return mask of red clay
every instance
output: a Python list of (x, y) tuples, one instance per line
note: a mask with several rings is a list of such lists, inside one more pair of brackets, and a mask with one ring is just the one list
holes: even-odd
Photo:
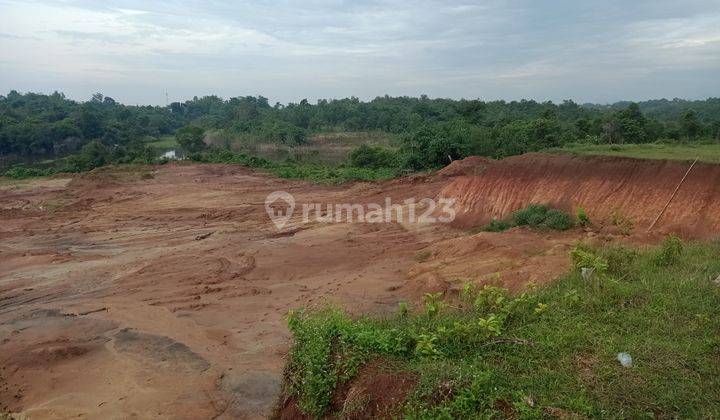
[[(173, 165), (139, 168), (109, 168), (85, 175), (0, 183), (0, 410), (31, 418), (112, 417), (167, 418), (263, 418), (270, 414), (279, 393), (284, 362), (290, 341), (285, 319), (288, 309), (334, 302), (356, 313), (396, 311), (399, 300), (413, 302), (427, 290), (457, 292), (465, 282), (496, 283), (515, 289), (550, 281), (569, 269), (568, 251), (577, 240), (607, 241), (628, 240), (623, 236), (574, 229), (563, 233), (513, 229), (506, 232), (473, 234), (441, 224), (403, 223), (300, 223), (295, 217), (279, 234), (264, 211), (264, 199), (272, 190), (290, 191), (299, 203), (382, 203), (387, 196), (396, 204), (408, 198), (423, 199), (443, 194), (459, 198), (461, 226), (503, 216), (531, 202), (546, 202), (569, 210), (581, 204), (596, 221), (608, 219), (616, 206), (640, 225), (648, 225), (684, 173), (685, 164), (610, 158), (577, 158), (531, 155), (489, 163), (471, 158), (472, 168), (486, 167), (480, 174), (454, 177), (420, 175), (379, 183), (326, 186), (279, 179), (232, 165)], [(718, 233), (718, 167), (699, 165), (684, 185), (659, 227), (666, 229), (674, 221), (686, 228), (704, 227), (706, 235)]]
[[(442, 196), (456, 198), (458, 205), (457, 225), (466, 227), (485, 224), (493, 218), (505, 218), (513, 211), (533, 203), (548, 204), (574, 214), (578, 206), (583, 207), (594, 222), (606, 225), (629, 220), (639, 229), (646, 230), (660, 212), (689, 167), (688, 163), (611, 157), (575, 157), (562, 155), (528, 154), (495, 162), (480, 174), (455, 178), (441, 193)], [(696, 237), (712, 237), (720, 233), (720, 166), (698, 163), (688, 176), (657, 226), (658, 232), (675, 232)]]

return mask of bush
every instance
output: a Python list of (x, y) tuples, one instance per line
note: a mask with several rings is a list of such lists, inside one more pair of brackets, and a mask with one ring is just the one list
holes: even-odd
[(48, 176), (56, 173), (56, 170), (50, 168), (44, 169), (37, 168), (27, 167), (23, 165), (16, 165), (6, 171), (3, 175), (6, 177), (13, 179), (25, 179), (29, 178), (36, 177)]
[(584, 208), (582, 207), (578, 207), (577, 210), (576, 216), (578, 225), (585, 227), (590, 225), (591, 223), (589, 218)]
[(567, 230), (573, 226), (573, 221), (569, 215), (559, 210), (550, 208), (548, 206), (536, 204), (532, 204), (523, 209), (519, 210), (513, 213), (512, 218), (513, 222), (519, 226), (528, 226), (536, 228), (548, 228), (558, 230)]
[(109, 149), (99, 141), (95, 140), (90, 142), (83, 146), (79, 154), (70, 156), (67, 161), (67, 170), (71, 172), (79, 172), (88, 171), (105, 165), (111, 163), (111, 154)]
[(390, 150), (381, 147), (371, 146), (364, 144), (351, 152), (349, 156), (350, 165), (357, 167), (365, 167), (374, 169), (383, 168), (394, 167), (398, 166), (398, 158), (396, 153)]
[(569, 215), (559, 210), (555, 209), (552, 209), (547, 212), (544, 222), (540, 225), (548, 228), (556, 230), (565, 230), (570, 229), (573, 225), (573, 221)]
[(663, 242), (658, 253), (655, 257), (655, 263), (659, 266), (668, 266), (675, 263), (679, 258), (683, 251), (683, 244), (680, 238), (670, 235)]
[(507, 230), (514, 226), (511, 222), (503, 220), (493, 219), (489, 224), (482, 228), (482, 231), (491, 232), (499, 232)]
[(178, 143), (187, 153), (195, 153), (200, 151), (205, 148), (204, 137), (204, 131), (201, 127), (193, 125), (188, 125), (176, 131), (175, 135)]

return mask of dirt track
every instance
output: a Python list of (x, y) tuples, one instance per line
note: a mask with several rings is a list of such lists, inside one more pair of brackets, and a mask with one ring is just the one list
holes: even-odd
[(516, 229), (502, 233), (469, 234), (443, 225), (406, 225), (395, 223), (300, 224), (296, 219), (280, 234), (265, 213), (264, 200), (269, 191), (290, 191), (299, 202), (369, 203), (436, 196), (447, 184), (461, 179), (436, 176), (333, 188), (283, 180), (229, 165), (168, 165), (157, 168), (106, 170), (69, 178), (44, 179), (0, 186), (0, 268), (0, 411), (22, 412), (33, 418), (65, 418), (84, 415), (93, 418), (257, 418), (266, 416), (275, 402), (290, 337), (284, 323), (289, 308), (335, 302), (355, 312), (394, 312), (400, 299), (414, 301), (424, 290), (458, 290), (465, 281), (500, 282), (512, 288), (549, 281), (568, 269), (568, 249), (580, 238), (600, 239), (592, 232), (539, 233)]

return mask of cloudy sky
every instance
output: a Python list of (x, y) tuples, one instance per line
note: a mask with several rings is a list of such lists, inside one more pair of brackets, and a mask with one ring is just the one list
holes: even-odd
[(666, 97), (701, 98), (720, 95), (720, 0), (615, 0), (399, 1), (218, 1), (98, 1), (0, 0), (0, 95), (12, 90), (44, 92), (61, 91), (74, 99), (87, 100), (93, 92), (101, 92), (125, 103), (164, 104), (167, 90), (171, 102), (212, 93), (222, 96), (261, 95), (280, 102), (356, 96), (366, 100), (383, 94), (458, 98), (559, 100), (572, 99), (581, 102), (606, 102)]

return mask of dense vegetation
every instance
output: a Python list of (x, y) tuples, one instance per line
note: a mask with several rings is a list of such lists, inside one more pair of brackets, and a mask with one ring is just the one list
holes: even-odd
[[(617, 247), (593, 249), (580, 245), (570, 253), (576, 266), (571, 273), (543, 289), (512, 295), (500, 287), (467, 284), (459, 297), (448, 304), (442, 294), (426, 294), (424, 308), (410, 308), (402, 303), (397, 315), (386, 318), (353, 318), (338, 309), (292, 312), (288, 323), (296, 341), (290, 353), (285, 392), (296, 399), (301, 411), (317, 416), (327, 413), (336, 386), (352, 379), (362, 365), (373, 360), (387, 361), (388, 369), (416, 373), (420, 379), (401, 409), (409, 418), (574, 417), (671, 418), (713, 418), (720, 415), (720, 366), (717, 362), (720, 324), (720, 244), (683, 243), (672, 236), (659, 248), (639, 251)], [(620, 353), (629, 353), (633, 366), (624, 366), (619, 362)], [(590, 278), (583, 278), (580, 268), (593, 269)], [(356, 413), (340, 413), (351, 417), (365, 408), (359, 403)]]
[(224, 100), (216, 96), (207, 96), (165, 106), (127, 106), (99, 93), (86, 102), (71, 101), (59, 93), (47, 95), (12, 92), (0, 97), (0, 156), (55, 158), (79, 153), (89, 155), (70, 162), (70, 167), (79, 170), (105, 163), (123, 163), (153, 160), (157, 155), (148, 144), (173, 134), (188, 152), (199, 154), (206, 146), (207, 133), (220, 133), (227, 145), (233, 142), (272, 142), (285, 145), (302, 145), (315, 133), (347, 131), (377, 131), (395, 134), (401, 139), (398, 150), (363, 149), (351, 158), (353, 166), (417, 169), (435, 168), (471, 154), (501, 157), (566, 145), (572, 143), (601, 144), (645, 143), (660, 141), (689, 143), (720, 140), (720, 97), (699, 101), (663, 100), (607, 105), (579, 105), (571, 101), (555, 104), (550, 102), (457, 100), (384, 96), (365, 103), (355, 98), (345, 99), (270, 105), (266, 98), (247, 96)]

